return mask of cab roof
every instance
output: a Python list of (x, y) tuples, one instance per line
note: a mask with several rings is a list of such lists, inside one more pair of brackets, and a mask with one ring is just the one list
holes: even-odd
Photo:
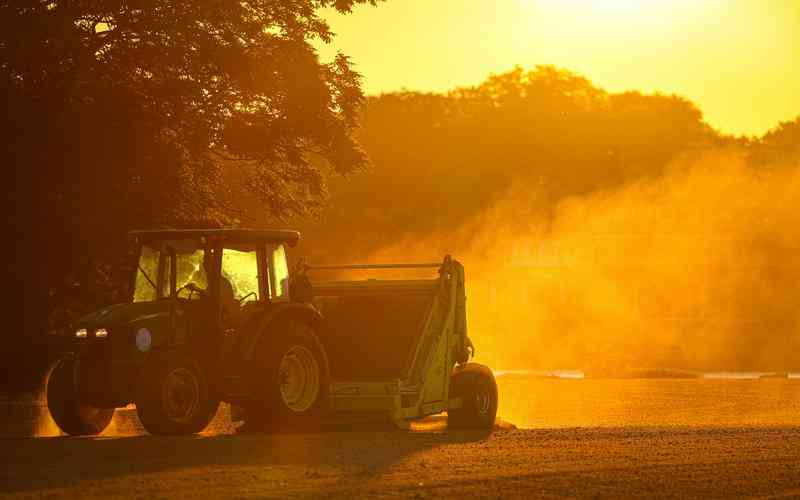
[(300, 237), (300, 232), (291, 230), (265, 230), (243, 229), (165, 229), (163, 230), (136, 230), (128, 233), (129, 237), (134, 238), (141, 242), (147, 242), (169, 240), (207, 238), (205, 239), (235, 243), (285, 243), (292, 247), (296, 245)]

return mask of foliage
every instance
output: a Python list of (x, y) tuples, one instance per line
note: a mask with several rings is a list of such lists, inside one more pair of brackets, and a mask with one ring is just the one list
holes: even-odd
[(766, 164), (788, 166), (796, 166), (800, 164), (800, 116), (794, 120), (783, 122), (769, 131), (761, 138), (753, 143), (750, 156), (755, 163), (764, 165)]

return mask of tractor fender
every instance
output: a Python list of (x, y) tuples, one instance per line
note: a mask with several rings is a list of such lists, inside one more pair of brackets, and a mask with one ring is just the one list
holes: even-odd
[(324, 325), (324, 320), (321, 314), (312, 304), (292, 302), (276, 305), (268, 310), (257, 320), (252, 332), (244, 342), (242, 352), (244, 360), (248, 361), (252, 360), (257, 347), (260, 341), (265, 335), (280, 334), (280, 332), (273, 329), (273, 326), (283, 321), (289, 320), (298, 321), (306, 324), (314, 330), (320, 336)]

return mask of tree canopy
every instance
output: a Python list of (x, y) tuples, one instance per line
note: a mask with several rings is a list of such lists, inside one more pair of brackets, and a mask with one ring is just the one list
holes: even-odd
[[(320, 175), (308, 158), (311, 153), (328, 161), (336, 172), (347, 172), (365, 165), (366, 158), (351, 137), (362, 100), (358, 77), (343, 54), (330, 64), (320, 63), (310, 42), (315, 39), (329, 41), (332, 35), (316, 11), (329, 4), (344, 12), (363, 0), (277, 2), (181, 1), (112, 2), (52, 1), (6, 2), (0, 9), (0, 27), (6, 35), (0, 43), (0, 66), (10, 109), (7, 133), (15, 139), (14, 154), (24, 161), (38, 154), (37, 169), (57, 167), (67, 184), (80, 184), (80, 174), (91, 174), (106, 193), (127, 182), (139, 189), (123, 189), (114, 196), (133, 196), (131, 219), (167, 218), (224, 220), (231, 215), (212, 186), (222, 164), (249, 167), (246, 183), (273, 215), (303, 212), (322, 187)], [(39, 194), (60, 197), (61, 186), (51, 183)], [(71, 168), (59, 168), (40, 156), (50, 154)], [(54, 142), (63, 148), (33, 146)], [(83, 156), (69, 159), (69, 152)], [(153, 208), (157, 214), (141, 212)]]

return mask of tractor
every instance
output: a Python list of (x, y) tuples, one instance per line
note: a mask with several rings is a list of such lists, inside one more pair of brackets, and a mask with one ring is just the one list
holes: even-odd
[[(466, 331), (464, 266), (448, 256), (438, 263), (384, 265), (312, 266), (301, 263), (290, 273), (286, 247), (295, 247), (300, 235), (295, 231), (228, 229), (138, 230), (128, 234), (136, 257), (131, 278), (131, 296), (127, 302), (106, 307), (77, 320), (71, 332), (70, 348), (51, 369), (46, 390), (48, 408), (60, 429), (70, 435), (97, 435), (108, 426), (116, 409), (134, 403), (142, 426), (153, 435), (197, 434), (208, 425), (223, 400), (241, 411), (246, 427), (269, 432), (322, 429), (335, 421), (386, 421), (407, 429), (411, 420), (447, 411), (449, 427), (490, 429), (494, 424), (498, 395), (494, 377), (487, 367), (469, 362), (474, 350)], [(311, 274), (324, 269), (399, 269), (432, 268), (439, 274), (432, 279), (311, 282)]]

